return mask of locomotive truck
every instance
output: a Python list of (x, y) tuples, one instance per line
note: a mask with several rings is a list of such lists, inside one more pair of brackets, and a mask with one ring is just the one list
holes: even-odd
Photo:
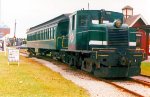
[(128, 77), (132, 76), (139, 75), (141, 70), (140, 66), (143, 59), (143, 53), (140, 49), (136, 49), (136, 33), (134, 29), (129, 28), (127, 24), (123, 24), (123, 14), (118, 12), (111, 11), (107, 11), (102, 9), (103, 10), (79, 10), (73, 13), (67, 14), (63, 14), (50, 20), (30, 28), (27, 33), (27, 44), (30, 55), (44, 55), (51, 56), (51, 58), (59, 60), (71, 66), (74, 66), (85, 71), (92, 73), (97, 77), (111, 78), (118, 77)]

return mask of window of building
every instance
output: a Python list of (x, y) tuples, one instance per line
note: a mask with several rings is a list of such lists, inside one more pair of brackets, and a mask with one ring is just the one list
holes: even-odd
[(137, 48), (141, 48), (141, 34), (136, 34), (136, 46)]

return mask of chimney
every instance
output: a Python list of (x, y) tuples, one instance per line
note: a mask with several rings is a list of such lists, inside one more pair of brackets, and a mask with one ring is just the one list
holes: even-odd
[(125, 21), (128, 17), (133, 16), (133, 8), (132, 7), (127, 5), (127, 7), (126, 5), (123, 9), (122, 7), (122, 12), (124, 16)]

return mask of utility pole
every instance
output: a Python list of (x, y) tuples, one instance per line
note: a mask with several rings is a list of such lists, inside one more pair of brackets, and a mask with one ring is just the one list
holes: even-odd
[(89, 9), (89, 1), (88, 3), (88, 11)]
[(16, 45), (16, 19), (15, 21), (14, 32), (14, 45)]

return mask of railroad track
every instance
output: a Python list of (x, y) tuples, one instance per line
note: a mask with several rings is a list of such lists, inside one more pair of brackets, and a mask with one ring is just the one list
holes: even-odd
[(150, 77), (149, 76), (145, 76), (141, 75), (139, 76), (131, 77), (131, 79), (146, 86), (150, 87)]
[(125, 92), (131, 93), (132, 94), (138, 97), (150, 97), (150, 87), (145, 84), (139, 82), (134, 80), (131, 78), (126, 78), (128, 79), (118, 80), (112, 80), (100, 79), (105, 82), (113, 85), (117, 87)]
[[(100, 80), (112, 85), (116, 87), (122, 91), (132, 94), (135, 96), (140, 97), (150, 97), (150, 87), (149, 86), (142, 83), (140, 83), (136, 81), (131, 78), (123, 80), (109, 80), (100, 78), (96, 78), (92, 75), (90, 74), (89, 74), (90, 76), (95, 78), (97, 80)], [(49, 60), (49, 58), (47, 57), (38, 56), (38, 58), (45, 60)]]
[(141, 74), (139, 75), (145, 77), (146, 77), (150, 79), (150, 76), (145, 75)]

